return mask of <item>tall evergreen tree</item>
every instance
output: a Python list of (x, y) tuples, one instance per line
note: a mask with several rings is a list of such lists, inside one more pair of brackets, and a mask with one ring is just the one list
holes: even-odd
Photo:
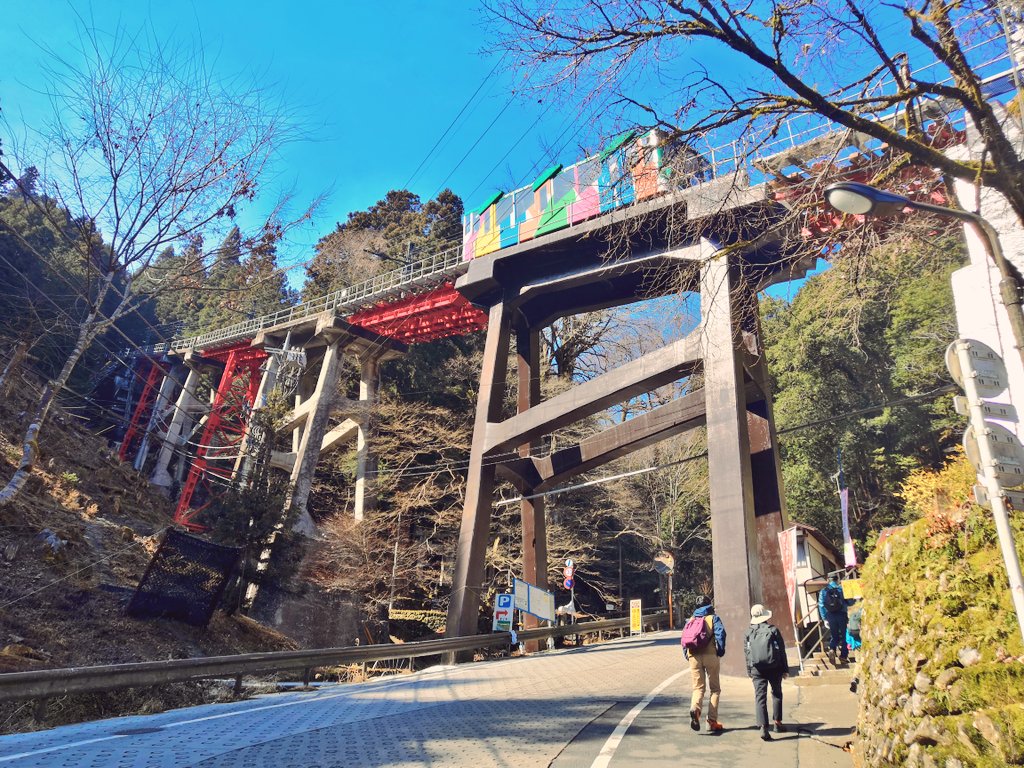
[(417, 195), (407, 190), (392, 190), (367, 210), (351, 212), (345, 223), (338, 223), (334, 231), (320, 239), (316, 246), (316, 255), (308, 267), (307, 280), (302, 292), (303, 298), (310, 299), (358, 282), (381, 272), (397, 268), (418, 254), (429, 253), (458, 243), (462, 233), (461, 222), (463, 207), (461, 199), (450, 190), (446, 189), (424, 206)]
[(950, 395), (932, 396), (933, 391), (945, 384), (942, 350), (955, 335), (949, 272), (963, 260), (962, 247), (955, 235), (926, 237), (897, 236), (887, 244), (865, 250), (866, 258), (850, 243), (831, 269), (808, 280), (791, 303), (771, 299), (762, 302), (762, 315), (775, 397), (775, 414), (779, 430), (813, 424), (781, 438), (783, 469), (789, 511), (798, 519), (815, 525), (839, 541), (840, 527), (836, 487), (837, 451), (841, 451), (845, 476), (851, 490), (854, 537), (864, 538), (870, 530), (901, 522), (902, 502), (896, 497), (900, 484), (911, 469), (939, 466), (955, 439)]

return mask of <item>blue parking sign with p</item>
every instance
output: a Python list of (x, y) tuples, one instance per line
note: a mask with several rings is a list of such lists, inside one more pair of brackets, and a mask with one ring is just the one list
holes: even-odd
[(504, 593), (496, 594), (496, 599), (492, 627), (492, 631), (510, 631), (512, 627), (512, 621), (514, 606), (512, 594)]

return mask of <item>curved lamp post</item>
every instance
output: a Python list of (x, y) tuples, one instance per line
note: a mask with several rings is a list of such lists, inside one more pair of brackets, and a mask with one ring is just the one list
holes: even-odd
[[(988, 221), (979, 215), (965, 211), (913, 201), (903, 196), (877, 189), (865, 184), (853, 182), (837, 182), (826, 187), (824, 194), (829, 205), (845, 214), (889, 216), (907, 209), (925, 211), (967, 222), (975, 229), (1000, 273), (1000, 297), (1009, 319), (1014, 339), (1014, 344), (1024, 363), (1024, 318), (1021, 307), (1020, 284), (1002, 252), (997, 233)], [(1020, 630), (1024, 638), (1024, 585), (1004, 496), (994, 468), (994, 458), (987, 448), (982, 447), (983, 458), (980, 469), (988, 493)], [(972, 410), (971, 421), (977, 433), (985, 428), (984, 412), (981, 407), (982, 401), (972, 380), (965, 375), (965, 387)], [(965, 371), (971, 367), (964, 351), (962, 362)], [(979, 444), (986, 442), (982, 436), (978, 435)], [(955, 346), (966, 346), (959, 340)]]
[(1019, 283), (1003, 253), (997, 232), (985, 218), (971, 212), (915, 201), (903, 196), (856, 182), (837, 182), (826, 187), (824, 193), (827, 203), (842, 213), (859, 215), (892, 216), (906, 209), (918, 210), (964, 221), (972, 226), (980, 238), (988, 255), (998, 269), (1000, 276), (999, 290), (1001, 302), (1006, 310), (1014, 341), (1014, 345), (1024, 366), (1024, 314)]

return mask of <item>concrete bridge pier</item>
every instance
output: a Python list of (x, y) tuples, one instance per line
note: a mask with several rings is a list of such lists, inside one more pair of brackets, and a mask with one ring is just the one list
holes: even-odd
[(377, 465), (376, 456), (370, 449), (371, 414), (373, 405), (376, 401), (379, 382), (380, 353), (371, 352), (358, 357), (358, 362), (360, 369), (359, 394), (360, 407), (357, 419), (357, 461), (354, 498), (354, 518), (358, 521), (363, 520), (366, 513), (374, 507), (375, 503), (373, 488)]
[(173, 409), (177, 393), (180, 389), (185, 375), (184, 367), (179, 362), (170, 366), (160, 385), (145, 429), (142, 435), (141, 441), (133, 462), (133, 468), (137, 471), (142, 471), (148, 456), (152, 439), (158, 435), (157, 431), (160, 424), (165, 423), (171, 409)]
[[(309, 535), (315, 532), (315, 526), (306, 509), (315, 469), (321, 456), (356, 439), (358, 451), (354, 512), (356, 519), (361, 519), (372, 506), (372, 478), (375, 466), (369, 433), (371, 407), (376, 398), (380, 363), (404, 352), (405, 345), (363, 330), (333, 316), (325, 316), (309, 327), (297, 326), (288, 329), (289, 350), (301, 352), (307, 362), (296, 389), (294, 407), (278, 428), (278, 437), (291, 440), (291, 452), (272, 451), (270, 466), (289, 473), (289, 490), (286, 500), (286, 508), (299, 510), (296, 530)], [(360, 369), (360, 402), (356, 404), (339, 396), (338, 390), (343, 360), (346, 356), (355, 360)], [(267, 344), (269, 335), (257, 337), (254, 343)], [(340, 421), (332, 427), (332, 419), (340, 415)]]
[[(522, 566), (523, 579), (546, 590), (548, 586), (547, 538), (544, 496), (536, 496), (537, 486), (523, 486), (520, 507), (523, 561)], [(520, 325), (516, 330), (517, 372), (517, 413), (523, 413), (540, 404), (540, 332)], [(541, 448), (541, 440), (535, 439), (519, 446), (519, 455), (527, 460)], [(524, 627), (529, 628), (540, 626), (540, 621), (528, 614), (524, 619)], [(527, 651), (539, 651), (539, 640), (528, 643)]]
[[(263, 363), (260, 381), (249, 417), (246, 423), (238, 455), (236, 459), (233, 474), (234, 481), (240, 486), (246, 486), (253, 464), (251, 454), (253, 446), (252, 419), (256, 413), (267, 405), (269, 395), (276, 387), (278, 372), (281, 366), (281, 354), (271, 353)], [(285, 348), (287, 350), (287, 342)]]
[[(717, 253), (708, 241), (701, 265), (701, 325), (706, 406), (709, 481), (715, 596), (715, 608), (736, 643), (749, 624), (750, 606), (758, 602), (769, 606), (788, 643), (795, 643), (782, 570), (777, 535), (786, 526), (780, 469), (758, 321), (756, 297), (745, 283), (739, 261)], [(744, 656), (733, 649), (724, 661), (723, 669), (731, 674), (745, 674)]]
[(303, 409), (303, 417), (293, 433), (298, 433), (298, 441), (284, 508), (298, 510), (299, 518), (295, 524), (294, 529), (307, 535), (315, 534), (315, 524), (306, 509), (306, 505), (311, 487), (314, 471), (320, 455), (321, 444), (327, 431), (327, 423), (338, 382), (340, 355), (340, 341), (336, 338), (328, 343), (324, 351), (315, 385), (303, 404), (295, 410)]
[[(623, 212), (613, 224), (596, 220), (476, 258), (455, 286), (466, 299), (489, 313), (465, 500), (448, 613), (447, 636), (461, 636), (477, 633), (494, 488), (498, 477), (509, 481), (525, 497), (563, 485), (574, 477), (690, 429), (707, 426), (715, 605), (733, 639), (723, 665), (726, 673), (745, 673), (741, 642), (754, 602), (769, 605), (788, 640), (793, 640), (777, 536), (786, 524), (777, 444), (757, 312), (756, 293), (772, 283), (797, 277), (813, 263), (782, 230), (768, 237), (776, 212), (771, 204), (726, 178), (718, 189), (724, 196), (711, 201), (683, 191), (680, 202), (667, 197)], [(675, 292), (700, 294), (701, 320), (687, 336), (542, 401), (539, 397), (537, 332), (559, 318), (593, 310), (620, 306)], [(674, 400), (540, 457), (534, 449), (543, 437), (636, 396), (673, 385)], [(547, 557), (542, 499), (522, 499), (523, 578), (546, 586)], [(515, 333), (519, 385), (516, 415), (502, 413), (509, 343)], [(723, 239), (721, 249), (707, 237), (713, 232)]]
[(496, 475), (495, 464), (484, 460), (487, 452), (486, 437), (490, 424), (499, 422), (501, 418), (510, 336), (510, 312), (504, 301), (499, 300), (489, 308), (487, 329), (467, 478), (466, 494), (453, 574), (453, 581), (446, 625), (446, 637), (477, 634), (481, 586), (485, 568), (485, 560)]
[[(185, 439), (194, 422), (194, 412), (200, 405), (195, 397), (201, 374), (195, 357), (189, 357), (184, 364), (186, 371), (185, 378), (174, 405), (174, 410), (167, 430), (162, 439), (159, 452), (150, 480), (155, 485), (167, 489), (172, 485), (173, 479), (168, 470), (171, 461), (176, 451), (183, 452)], [(183, 455), (178, 456), (178, 465), (184, 465)]]

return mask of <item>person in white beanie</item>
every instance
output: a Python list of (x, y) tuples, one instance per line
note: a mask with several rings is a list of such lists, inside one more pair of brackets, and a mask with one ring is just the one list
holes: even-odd
[(761, 738), (765, 741), (773, 741), (769, 728), (767, 705), (767, 692), (770, 685), (772, 694), (774, 727), (776, 732), (786, 732), (782, 720), (782, 679), (788, 675), (788, 665), (783, 638), (778, 628), (768, 622), (773, 613), (759, 603), (751, 607), (751, 623), (744, 640), (744, 647), (747, 671), (754, 684), (757, 722), (762, 732)]

